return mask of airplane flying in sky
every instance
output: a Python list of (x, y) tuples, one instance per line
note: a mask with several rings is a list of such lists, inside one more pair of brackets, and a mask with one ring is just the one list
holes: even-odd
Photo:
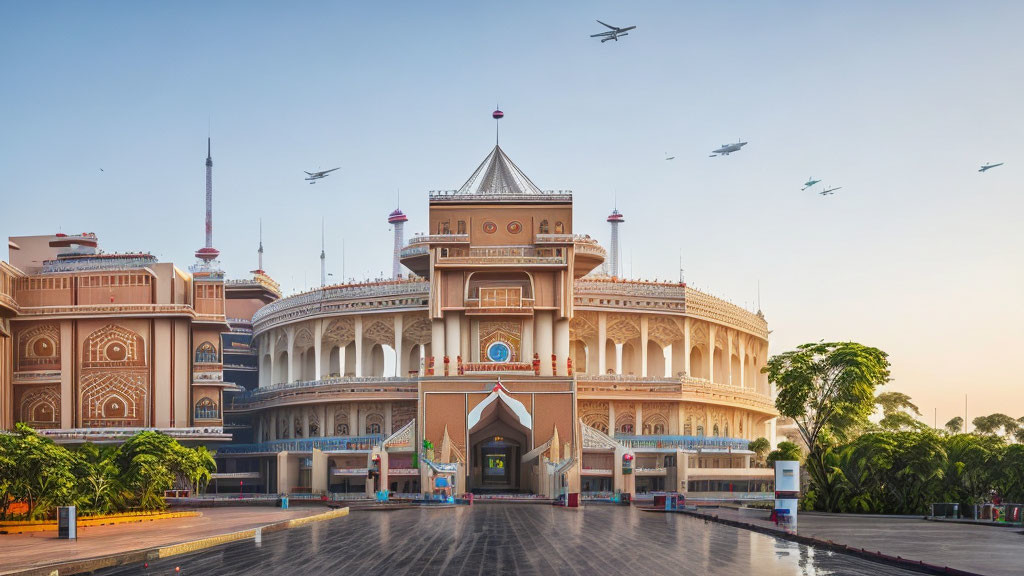
[(843, 187), (835, 187), (831, 188), (828, 188), (818, 193), (823, 196), (832, 195), (837, 191), (841, 189)]
[(807, 182), (805, 182), (804, 187), (800, 190), (805, 190), (811, 187), (820, 182), (822, 181), (820, 180), (816, 180), (812, 178), (809, 178)]
[(323, 171), (310, 172), (306, 171), (304, 172), (309, 176), (305, 180), (310, 182), (310, 184), (315, 184), (317, 180), (321, 179), (327, 176), (332, 172), (336, 170), (340, 169), (340, 167), (332, 169)]
[(1005, 163), (1001, 162), (999, 163), (988, 163), (984, 165), (982, 165), (978, 171), (980, 172), (984, 172), (990, 169), (1001, 166)]
[(719, 148), (711, 152), (710, 157), (729, 155), (734, 152), (741, 150), (741, 148), (747, 144), (747, 142), (738, 142), (733, 144), (724, 144)]
[(613, 26), (597, 20), (597, 22), (610, 29), (610, 31), (603, 32), (591, 35), (592, 38), (601, 38), (602, 43), (611, 40), (617, 41), (620, 36), (628, 35), (628, 31), (635, 29), (637, 26), (632, 26), (621, 28)]
[(675, 158), (675, 156), (669, 156), (667, 152), (666, 151), (666, 156), (665, 160), (674, 160)]

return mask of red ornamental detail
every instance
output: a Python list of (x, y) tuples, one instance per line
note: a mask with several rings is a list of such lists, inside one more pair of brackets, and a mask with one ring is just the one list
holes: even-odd
[(514, 234), (518, 234), (522, 230), (522, 226), (520, 222), (516, 221), (512, 221), (507, 225), (507, 229), (509, 233)]
[(504, 114), (501, 110), (495, 110), (492, 114), (492, 118), (496, 119), (497, 120), (503, 118)]
[(492, 222), (488, 221), (483, 224), (483, 231), (489, 234), (492, 234), (496, 232), (497, 228), (496, 224)]

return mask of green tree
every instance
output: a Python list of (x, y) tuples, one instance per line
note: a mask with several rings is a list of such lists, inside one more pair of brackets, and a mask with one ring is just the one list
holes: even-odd
[(748, 449), (754, 452), (757, 462), (764, 462), (766, 455), (770, 449), (770, 442), (763, 436), (749, 442)]
[(83, 511), (101, 514), (113, 513), (125, 508), (125, 490), (122, 483), (121, 472), (116, 463), (119, 448), (114, 446), (101, 447), (88, 443), (79, 447), (80, 465), (76, 473), (79, 480), (80, 500)]
[(876, 395), (875, 402), (880, 408), (883, 416), (879, 423), (882, 429), (891, 431), (908, 430), (920, 430), (927, 427), (917, 419), (921, 415), (918, 407), (913, 403), (908, 395), (898, 392), (884, 392)]
[(1014, 436), (1015, 432), (1020, 428), (1020, 423), (1015, 419), (1005, 414), (1000, 413), (997, 413), (986, 416), (980, 416), (975, 418), (972, 422), (977, 432), (990, 435), (1007, 436)]
[[(878, 349), (851, 342), (837, 343), (820, 342), (801, 345), (796, 350), (783, 353), (771, 358), (763, 370), (776, 385), (778, 390), (776, 406), (782, 415), (793, 419), (801, 436), (809, 450), (806, 461), (808, 472), (812, 480), (820, 489), (827, 490), (829, 472), (824, 461), (826, 441), (842, 440), (850, 429), (864, 424), (874, 409), (875, 389), (889, 381), (889, 363), (886, 353)], [(827, 502), (833, 500), (832, 494), (821, 494)]]
[(77, 494), (74, 470), (78, 464), (78, 457), (63, 447), (55, 444), (51, 439), (38, 435), (33, 429), (22, 423), (16, 424), (9, 458), (13, 461), (10, 494), (14, 499), (25, 502), (28, 508), (27, 516), (31, 519), (45, 516), (56, 506), (74, 504)]
[(963, 429), (964, 419), (958, 416), (949, 420), (944, 426), (945, 430), (950, 434), (956, 434), (960, 433)]
[(769, 453), (766, 460), (768, 466), (774, 466), (775, 461), (800, 461), (802, 456), (800, 447), (795, 443), (787, 441), (783, 441), (778, 444), (777, 448)]

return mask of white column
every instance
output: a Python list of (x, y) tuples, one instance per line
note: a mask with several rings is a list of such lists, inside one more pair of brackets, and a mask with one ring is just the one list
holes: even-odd
[(733, 333), (730, 329), (727, 333), (728, 349), (726, 355), (726, 375), (727, 373), (726, 383), (730, 385), (736, 385), (734, 380), (735, 376), (732, 372), (733, 341)]
[(404, 364), (403, 356), (405, 356), (403, 348), (403, 318), (401, 314), (394, 315), (394, 348), (396, 352), (395, 377), (404, 377), (405, 375), (403, 368)]
[(287, 379), (287, 383), (294, 382), (294, 367), (295, 363), (294, 354), (294, 350), (295, 332), (293, 326), (286, 329), (287, 338), (288, 354)]
[[(268, 340), (268, 348), (270, 356), (270, 374), (267, 375), (265, 382), (269, 385), (276, 384), (273, 380), (276, 369), (276, 341), (277, 339), (275, 331), (271, 330), (262, 337)], [(259, 366), (260, 370), (264, 369), (262, 362)], [(263, 381), (262, 374), (261, 375), (261, 382)]]
[(535, 348), (540, 360), (540, 375), (545, 376), (549, 376), (553, 375), (551, 362), (553, 330), (552, 321), (552, 312), (548, 311), (539, 311), (535, 313)]
[(709, 353), (708, 368), (708, 381), (714, 382), (715, 341), (716, 337), (716, 328), (714, 324), (709, 323), (709, 338), (708, 349)]
[(615, 374), (622, 375), (623, 344), (619, 343), (615, 343), (616, 358), (615, 359)]
[(745, 344), (745, 338), (741, 336), (739, 343), (740, 368), (739, 379), (739, 385), (742, 389), (746, 387), (745, 372), (746, 357)]
[(603, 312), (598, 312), (598, 342), (597, 349), (598, 355), (598, 374), (603, 376), (606, 372), (607, 363), (606, 354), (607, 326), (607, 313)]
[(673, 361), (674, 349), (677, 343), (673, 342), (663, 349), (665, 361), (665, 367), (664, 374), (666, 378), (673, 378)]
[(557, 358), (557, 374), (560, 376), (568, 376), (568, 370), (567, 361), (569, 356), (570, 344), (569, 340), (570, 334), (568, 319), (559, 319), (555, 321), (554, 330), (554, 353)]
[[(609, 400), (608, 404), (609, 406), (608, 419), (609, 417), (609, 436), (614, 438), (617, 432), (615, 422), (616, 417), (615, 410), (615, 404), (613, 400)], [(621, 462), (613, 462), (613, 468), (617, 466), (621, 467)]]
[(315, 380), (321, 380), (322, 376), (321, 355), (322, 357), (322, 342), (323, 320), (316, 320), (314, 324), (314, 360)]
[(363, 324), (361, 315), (356, 315), (354, 324), (355, 344), (355, 377), (363, 377)]
[(643, 411), (641, 402), (634, 402), (635, 412), (635, 425), (634, 434), (639, 435), (643, 434)]
[(648, 377), (648, 340), (649, 320), (646, 315), (641, 315), (640, 322), (640, 334), (641, 356), (641, 377)]
[[(445, 312), (445, 352), (449, 356), (450, 364), (450, 372), (453, 374), (457, 373), (457, 358), (461, 353), (461, 319), (459, 313), (454, 311)], [(442, 359), (442, 371), (443, 369), (443, 357)]]
[(434, 360), (434, 374), (439, 375), (443, 369), (443, 358), (445, 354), (445, 342), (444, 323), (442, 319), (432, 320), (431, 331), (431, 354)]
[(357, 403), (353, 402), (349, 402), (349, 434), (352, 436), (358, 436), (363, 435), (362, 429), (359, 427)]
[(304, 407), (300, 409), (302, 414), (301, 420), (302, 424), (302, 434), (303, 438), (309, 438), (310, 434), (310, 418), (309, 407)]
[(392, 426), (392, 404), (388, 402), (385, 406), (384, 419), (385, 417), (384, 428), (382, 432), (386, 437), (393, 433)]
[(327, 433), (327, 419), (328, 405), (323, 404), (320, 406), (319, 423), (319, 436), (323, 437), (324, 436), (333, 435)]
[(691, 345), (690, 318), (684, 318), (683, 343), (684, 350), (683, 355), (683, 370), (685, 375), (692, 376), (691, 371), (690, 359)]
[(534, 318), (530, 317), (525, 320), (523, 326), (523, 334), (521, 340), (522, 355), (519, 361), (531, 364), (533, 359), (534, 350)]

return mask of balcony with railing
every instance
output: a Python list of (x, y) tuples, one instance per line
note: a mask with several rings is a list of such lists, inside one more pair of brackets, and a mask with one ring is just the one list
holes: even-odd
[(453, 234), (449, 233), (447, 234), (417, 235), (408, 240), (407, 245), (409, 247), (418, 245), (441, 244), (469, 244), (469, 235), (464, 233), (460, 234)]
[(365, 436), (333, 437), (317, 437), (297, 439), (286, 439), (244, 444), (233, 444), (217, 448), (218, 456), (240, 454), (267, 454), (285, 451), (297, 453), (312, 453), (313, 448), (327, 452), (354, 451), (370, 451), (384, 440), (384, 435), (367, 435)]
[(541, 248), (526, 246), (504, 246), (502, 247), (458, 248), (441, 248), (436, 264), (437, 266), (452, 265), (541, 265), (545, 266), (556, 265), (564, 265), (566, 261), (566, 251), (562, 248)]
[(348, 394), (356, 394), (370, 398), (402, 398), (415, 399), (417, 391), (417, 380), (413, 378), (381, 377), (336, 377), (317, 380), (263, 386), (253, 390), (233, 395), (226, 408), (228, 412), (254, 409), (272, 405), (315, 402), (328, 399), (335, 399)]
[(738, 438), (711, 436), (667, 435), (630, 435), (616, 434), (614, 440), (625, 447), (637, 450), (661, 450), (668, 451), (678, 449), (695, 451), (734, 452), (748, 450), (749, 440)]

